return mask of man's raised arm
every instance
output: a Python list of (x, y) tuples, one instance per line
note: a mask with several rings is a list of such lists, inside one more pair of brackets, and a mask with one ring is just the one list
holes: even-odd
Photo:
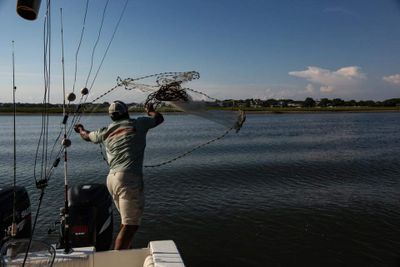
[(164, 121), (164, 118), (162, 114), (156, 111), (155, 110), (152, 104), (150, 104), (144, 108), (147, 113), (149, 117), (150, 116), (154, 118), (156, 123), (156, 126), (160, 124)]
[(75, 132), (79, 133), (83, 140), (84, 139), (86, 141), (90, 141), (89, 135), (90, 131), (85, 130), (82, 124), (76, 124), (74, 127)]

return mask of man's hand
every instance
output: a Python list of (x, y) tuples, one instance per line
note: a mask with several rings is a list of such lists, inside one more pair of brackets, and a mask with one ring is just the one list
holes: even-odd
[(74, 126), (74, 130), (76, 133), (80, 133), (83, 129), (84, 131), (84, 128), (82, 124), (77, 124), (75, 125)]
[(148, 116), (150, 116), (154, 118), (156, 122), (156, 126), (160, 124), (164, 121), (162, 114), (156, 111), (155, 110), (153, 104), (148, 104), (147, 106), (146, 104), (145, 111), (147, 112)]
[(85, 130), (82, 124), (78, 124), (74, 125), (74, 130), (75, 132), (80, 134), (81, 138), (82, 138), (86, 141), (90, 141), (89, 135), (90, 133), (90, 131)]
[(152, 115), (149, 113), (155, 112), (155, 110), (153, 106), (153, 104), (148, 104), (147, 106), (146, 104), (145, 110), (148, 115)]

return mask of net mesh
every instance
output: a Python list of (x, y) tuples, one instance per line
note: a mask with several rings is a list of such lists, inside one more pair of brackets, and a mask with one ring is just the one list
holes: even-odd
[(194, 71), (185, 72), (165, 73), (146, 76), (139, 78), (131, 78), (123, 79), (119, 78), (119, 84), (123, 86), (126, 90), (133, 91), (138, 91), (148, 94), (144, 103), (144, 105), (152, 104), (157, 108), (163, 105), (170, 105), (179, 110), (189, 114), (193, 115), (215, 122), (228, 128), (232, 128), (239, 131), (245, 120), (245, 115), (243, 111), (222, 110), (218, 108), (222, 102), (202, 92), (183, 86), (190, 81), (201, 78), (199, 73)]

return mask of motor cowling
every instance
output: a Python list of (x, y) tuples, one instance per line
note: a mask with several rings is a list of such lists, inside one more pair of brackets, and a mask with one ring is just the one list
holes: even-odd
[[(17, 232), (15, 238), (30, 238), (31, 234), (31, 227), (32, 223), (31, 214), (31, 209), (29, 196), (25, 188), (21, 186), (15, 186), (15, 219), (17, 227)], [(13, 220), (14, 190), (12, 186), (6, 186), (4, 187), (0, 187), (0, 247), (10, 231)]]
[[(95, 246), (97, 251), (104, 251), (110, 249), (112, 243), (113, 227), (113, 222), (112, 199), (106, 186), (102, 184), (84, 184), (72, 186), (68, 191), (69, 206), (69, 227), (70, 231), (69, 236), (70, 243), (72, 247), (78, 247)], [(61, 224), (61, 238), (60, 243), (62, 248), (65, 225), (65, 219)]]

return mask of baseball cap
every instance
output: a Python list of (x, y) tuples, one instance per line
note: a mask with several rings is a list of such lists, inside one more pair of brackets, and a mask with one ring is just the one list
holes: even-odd
[(117, 113), (121, 115), (129, 113), (128, 112), (128, 108), (126, 104), (124, 102), (120, 101), (114, 101), (114, 102), (110, 104), (109, 109), (109, 114)]

